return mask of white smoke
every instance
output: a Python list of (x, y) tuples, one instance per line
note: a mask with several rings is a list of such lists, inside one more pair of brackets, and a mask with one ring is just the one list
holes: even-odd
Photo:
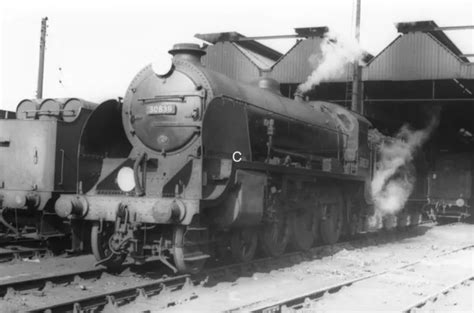
[(311, 55), (308, 61), (314, 70), (308, 77), (306, 81), (298, 86), (298, 90), (303, 93), (306, 93), (321, 82), (340, 77), (344, 74), (344, 68), (347, 64), (361, 61), (365, 53), (356, 40), (343, 37), (330, 32), (327, 32), (321, 42), (320, 46), (321, 52)]
[(401, 128), (395, 138), (388, 142), (384, 142), (380, 148), (380, 158), (378, 166), (371, 183), (371, 191), (376, 210), (383, 215), (390, 214), (394, 214), (401, 210), (404, 206), (413, 189), (415, 181), (415, 171), (412, 162), (414, 155), (418, 149), (422, 147), (438, 124), (438, 117), (433, 117), (427, 127), (421, 130), (413, 130), (405, 125)]

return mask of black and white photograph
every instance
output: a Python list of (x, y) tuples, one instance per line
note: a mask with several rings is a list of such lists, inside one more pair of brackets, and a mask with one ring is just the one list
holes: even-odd
[(163, 1), (143, 0), (20, 0), (0, 2), (0, 313), (34, 312), (111, 313), (205, 312), (302, 313), (474, 312), (474, 1), (470, 0), (199, 0)]

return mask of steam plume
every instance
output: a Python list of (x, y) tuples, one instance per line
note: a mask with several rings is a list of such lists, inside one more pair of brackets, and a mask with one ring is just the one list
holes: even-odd
[(321, 82), (340, 77), (344, 74), (344, 68), (347, 64), (363, 60), (364, 52), (359, 45), (358, 42), (353, 39), (344, 38), (340, 35), (336, 35), (328, 31), (325, 35), (320, 45), (321, 52), (316, 54), (311, 55), (308, 61), (314, 69), (312, 73), (308, 77), (306, 81), (298, 86), (298, 90), (302, 93), (306, 93)]
[(421, 130), (412, 130), (406, 124), (401, 128), (395, 138), (390, 142), (383, 144), (380, 149), (380, 161), (379, 166), (374, 175), (371, 185), (371, 190), (375, 205), (377, 211), (383, 215), (396, 213), (403, 208), (414, 187), (415, 179), (415, 169), (412, 163), (413, 157), (417, 150), (422, 147), (438, 124), (438, 116), (433, 116), (427, 127)]

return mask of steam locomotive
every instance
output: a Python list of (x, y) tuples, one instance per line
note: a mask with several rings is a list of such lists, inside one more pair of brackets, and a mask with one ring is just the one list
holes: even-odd
[[(80, 236), (84, 229), (81, 221), (76, 220), (69, 224), (65, 224), (62, 219), (57, 216), (54, 210), (54, 205), (60, 194), (67, 193), (77, 193), (78, 189), (77, 181), (77, 155), (79, 145), (77, 141), (82, 131), (82, 127), (90, 114), (97, 105), (77, 98), (64, 99), (24, 100), (19, 103), (16, 113), (16, 119), (6, 119), (0, 120), (0, 234), (2, 241), (7, 242), (19, 239), (36, 239), (54, 242), (56, 246), (66, 236), (72, 235), (73, 239)], [(82, 240), (74, 240), (71, 249), (81, 250)]]
[(90, 239), (92, 250), (99, 264), (115, 269), (129, 256), (139, 263), (149, 260), (159, 260), (175, 272), (197, 273), (213, 254), (216, 242), (222, 245), (221, 253), (230, 253), (235, 260), (247, 261), (253, 258), (258, 246), (269, 256), (281, 255), (289, 245), (294, 249), (308, 249), (317, 241), (329, 244), (337, 242), (342, 233), (353, 234), (360, 228), (360, 222), (371, 202), (369, 189), (376, 156), (367, 137), (371, 123), (365, 118), (332, 103), (304, 100), (299, 95), (293, 100), (281, 96), (278, 83), (270, 78), (263, 78), (251, 85), (240, 83), (204, 67), (199, 60), (206, 53), (195, 44), (177, 44), (169, 52), (173, 55), (172, 68), (165, 74), (155, 73), (150, 65), (140, 71), (132, 81), (122, 102), (113, 100), (103, 103), (90, 114), (81, 134), (78, 155), (78, 193), (73, 195), (63, 193), (55, 203), (55, 210), (58, 216), (74, 221), (88, 221), (92, 222)]

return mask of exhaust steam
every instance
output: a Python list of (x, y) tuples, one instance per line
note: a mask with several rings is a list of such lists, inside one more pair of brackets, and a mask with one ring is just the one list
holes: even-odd
[(329, 80), (341, 77), (344, 73), (344, 67), (348, 64), (361, 61), (364, 56), (364, 51), (356, 40), (342, 37), (331, 32), (327, 32), (323, 38), (320, 45), (320, 52), (311, 55), (308, 61), (314, 69), (305, 82), (299, 85), (297, 91), (303, 94), (309, 91), (314, 87), (320, 84), (320, 82)]
[(419, 130), (414, 130), (405, 125), (400, 129), (397, 135), (388, 142), (384, 142), (380, 148), (380, 158), (378, 166), (371, 183), (371, 191), (375, 206), (375, 211), (376, 215), (383, 216), (396, 213), (403, 209), (410, 195), (413, 190), (416, 179), (416, 174), (415, 167), (412, 162), (415, 154), (429, 138), (439, 123), (439, 111), (438, 114), (434, 115), (426, 128)]

